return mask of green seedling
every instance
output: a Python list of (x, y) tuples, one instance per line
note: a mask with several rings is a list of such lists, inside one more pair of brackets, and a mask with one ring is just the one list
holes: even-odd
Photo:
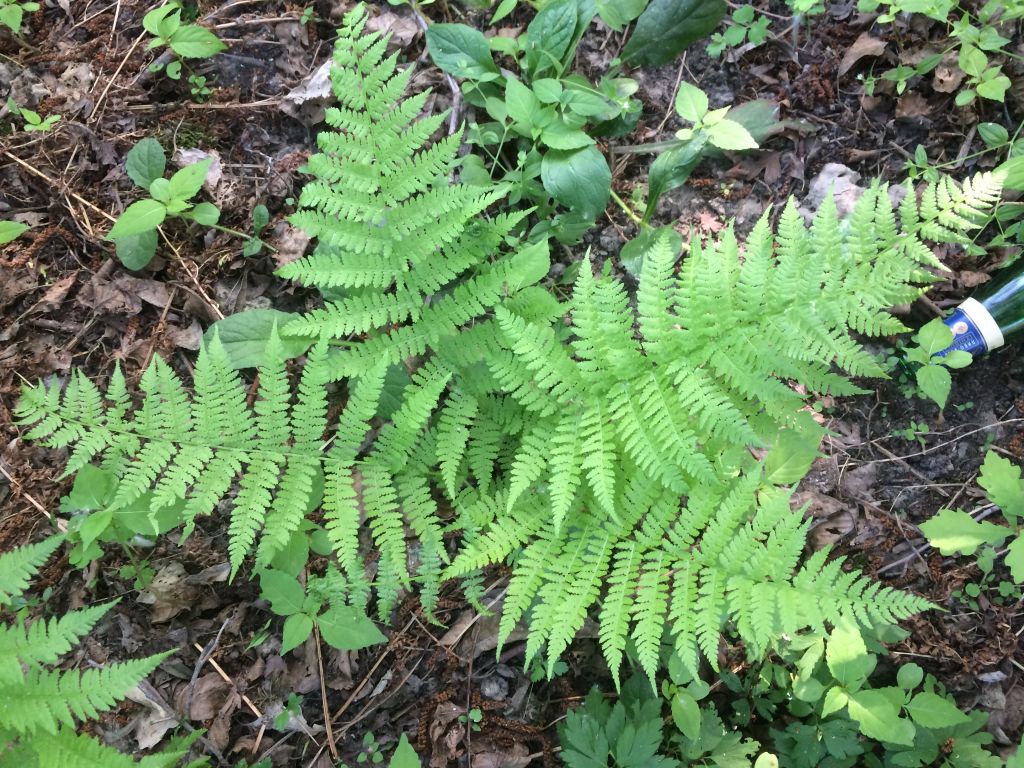
[(0, 23), (10, 29), (15, 36), (19, 35), (24, 14), (38, 11), (41, 8), (39, 2), (16, 0), (0, 0)]
[(28, 225), (18, 222), (10, 220), (0, 220), (0, 245), (11, 242), (20, 236), (29, 229)]
[[(148, 50), (166, 46), (178, 57), (199, 59), (211, 57), (228, 47), (212, 32), (197, 24), (182, 24), (182, 5), (176, 0), (148, 12), (143, 19), (143, 28), (154, 37), (147, 45)], [(172, 61), (166, 65), (166, 74), (172, 79), (180, 79), (181, 69), (181, 61)], [(156, 72), (163, 68), (161, 63), (155, 62), (150, 67), (150, 71)]]
[(973, 359), (970, 353), (960, 350), (945, 352), (953, 342), (953, 333), (938, 317), (921, 328), (914, 338), (916, 345), (905, 350), (905, 358), (908, 363), (920, 366), (914, 372), (916, 381), (922, 392), (938, 405), (940, 409), (945, 407), (950, 391), (952, 382), (950, 370), (969, 366)]

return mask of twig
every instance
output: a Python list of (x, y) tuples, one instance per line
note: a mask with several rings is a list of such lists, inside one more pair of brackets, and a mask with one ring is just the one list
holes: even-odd
[(323, 714), (325, 723), (326, 739), (327, 746), (334, 761), (338, 761), (339, 756), (335, 742), (331, 717), (327, 697), (326, 684), (321, 646), (321, 638), (317, 624), (314, 621), (314, 635), (319, 675)]
[[(251, 750), (251, 754), (255, 755), (258, 749), (266, 729), (266, 724), (263, 720), (263, 714), (257, 706), (244, 694), (240, 694), (240, 698), (247, 706), (257, 719), (261, 720), (261, 726), (256, 739)], [(234, 682), (211, 656), (208, 660), (210, 664), (224, 681), (234, 686)], [(202, 654), (205, 650), (197, 643), (193, 643), (194, 648)]]
[(137, 37), (124, 57), (114, 72), (109, 79), (104, 89), (98, 98), (89, 117), (86, 122), (91, 123), (99, 119), (107, 95), (111, 87), (139, 43), (143, 40), (145, 33), (142, 33)]
[(217, 634), (202, 650), (194, 668), (193, 673), (187, 688), (187, 694), (183, 713), (186, 720), (190, 720), (192, 700), (195, 686), (198, 680), (201, 671), (205, 663), (213, 653), (217, 646), (224, 630), (230, 620), (226, 618)]

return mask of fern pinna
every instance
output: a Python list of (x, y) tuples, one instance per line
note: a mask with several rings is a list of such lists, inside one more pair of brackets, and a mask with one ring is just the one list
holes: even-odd
[[(93, 718), (117, 704), (133, 686), (150, 674), (168, 654), (162, 654), (83, 671), (63, 671), (51, 668), (83, 638), (115, 603), (109, 603), (77, 610), (47, 621), (41, 618), (27, 623), (21, 616), (14, 623), (0, 626), (0, 764), (29, 768), (59, 766), (70, 768), (126, 768), (133, 766), (164, 768), (177, 764), (186, 751), (171, 751), (147, 756), (139, 763), (90, 737), (76, 732), (76, 720)], [(27, 589), (29, 580), (63, 541), (57, 535), (42, 542), (20, 547), (0, 556), (0, 609), (10, 609), (13, 601)]]
[[(884, 374), (851, 333), (874, 335), (906, 330), (885, 308), (917, 297), (938, 265), (925, 239), (963, 243), (999, 194), (999, 179), (985, 174), (960, 187), (947, 180), (905, 199), (897, 219), (883, 187), (870, 189), (843, 223), (828, 200), (808, 228), (790, 203), (773, 234), (766, 215), (741, 248), (730, 228), (706, 246), (693, 244), (677, 270), (681, 245), (670, 231), (649, 233), (635, 306), (621, 284), (582, 263), (572, 300), (564, 304), (536, 284), (549, 268), (545, 243), (506, 246), (523, 214), (486, 216), (501, 191), (450, 184), (457, 142), (449, 138), (423, 149), (439, 118), (412, 120), (424, 104), (419, 96), (395, 105), (409, 77), (384, 56), (385, 38), (360, 35), (365, 15), (359, 8), (348, 16), (339, 41), (333, 78), (341, 104), (329, 118), (339, 130), (325, 134), (296, 222), (321, 239), (314, 254), (283, 269), (284, 275), (321, 288), (331, 301), (282, 329), (318, 337), (293, 395), (276, 336), (270, 341), (253, 406), (216, 337), (200, 352), (192, 398), (159, 359), (142, 377), (143, 404), (135, 414), (118, 373), (103, 400), (93, 384), (76, 375), (62, 395), (56, 387), (27, 389), (17, 413), (35, 437), (73, 449), (69, 472), (95, 459), (121, 478), (112, 506), (144, 502), (152, 513), (179, 504), (186, 527), (230, 498), (229, 552), (236, 571), (253, 545), (258, 566), (270, 565), (310, 514), (325, 523), (353, 601), (365, 605), (374, 586), (382, 615), (415, 582), (429, 611), (444, 579), (460, 578), (471, 599), (480, 595), (484, 567), (502, 561), (513, 567), (500, 622), (503, 641), (520, 620), (528, 621), (527, 657), (546, 651), (551, 665), (596, 606), (602, 649), (617, 671), (629, 636), (646, 671), (653, 675), (663, 640), (670, 640), (692, 670), (704, 655), (714, 666), (719, 632), (728, 623), (755, 653), (779, 636), (851, 616), (864, 624), (891, 621), (926, 607), (924, 601), (867, 581), (821, 551), (800, 565), (807, 526), (782, 487), (801, 478), (822, 436), (797, 389), (840, 395), (860, 391), (849, 378)], [(412, 373), (396, 411), (385, 418), (378, 406), (388, 369), (398, 364)], [(327, 417), (335, 380), (346, 380), (345, 406), (337, 421)], [(364, 564), (364, 528), (380, 556)], [(764, 465), (754, 460), (751, 448), (769, 450)]]

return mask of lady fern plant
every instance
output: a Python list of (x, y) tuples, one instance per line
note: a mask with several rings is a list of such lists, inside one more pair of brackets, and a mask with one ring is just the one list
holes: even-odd
[[(28, 622), (19, 613), (17, 620), (0, 627), (0, 764), (28, 768), (97, 768), (127, 768), (132, 767), (163, 768), (177, 764), (185, 753), (171, 751), (147, 756), (139, 762), (77, 731), (76, 720), (89, 720), (124, 699), (126, 692), (151, 673), (168, 653), (81, 671), (64, 671), (53, 667), (116, 604), (112, 602), (69, 612), (59, 617)], [(29, 580), (61, 544), (61, 537), (53, 537), (42, 542), (20, 547), (0, 556), (0, 609), (11, 609), (14, 601), (27, 589)]]
[[(72, 448), (69, 473), (94, 460), (120, 478), (116, 496), (100, 516), (143, 502), (152, 514), (179, 504), (186, 528), (200, 515), (229, 507), (228, 550), (236, 572), (255, 545), (257, 566), (270, 566), (310, 515), (326, 527), (353, 604), (366, 605), (375, 587), (378, 611), (385, 617), (402, 590), (417, 585), (429, 613), (445, 579), (460, 579), (470, 600), (480, 596), (483, 568), (502, 561), (512, 565), (500, 631), (503, 641), (523, 618), (528, 623), (527, 661), (545, 650), (552, 665), (593, 609), (599, 613), (601, 646), (616, 671), (629, 639), (652, 677), (664, 642), (669, 640), (694, 672), (702, 656), (715, 666), (719, 634), (726, 625), (756, 654), (779, 636), (852, 618), (865, 626), (895, 620), (927, 607), (923, 600), (872, 583), (822, 550), (800, 564), (808, 526), (786, 490), (806, 472), (821, 437), (799, 390), (842, 395), (861, 391), (851, 379), (884, 375), (856, 338), (906, 330), (885, 308), (917, 297), (939, 265), (925, 241), (964, 242), (999, 195), (1000, 178), (983, 174), (960, 186), (948, 180), (905, 198), (897, 217), (882, 185), (869, 190), (844, 222), (827, 201), (808, 228), (789, 203), (773, 233), (766, 214), (742, 247), (730, 228), (705, 246), (693, 244), (678, 268), (681, 244), (669, 229), (650, 235), (635, 304), (621, 284), (582, 263), (573, 298), (563, 303), (535, 284), (549, 269), (546, 243), (520, 244), (512, 236), (525, 213), (492, 214), (503, 190), (452, 184), (458, 139), (446, 138), (426, 147), (441, 118), (417, 118), (425, 97), (400, 98), (410, 75), (385, 53), (386, 38), (362, 34), (365, 11), (349, 13), (337, 44), (332, 79), (340, 102), (309, 166), (318, 179), (307, 186), (295, 222), (320, 239), (314, 254), (284, 267), (282, 275), (321, 289), (329, 301), (281, 330), (320, 338), (293, 389), (276, 333), (270, 338), (254, 404), (215, 336), (200, 352), (191, 397), (164, 362), (156, 359), (142, 377), (143, 404), (134, 412), (123, 377), (116, 372), (105, 395), (79, 374), (67, 386), (27, 388), (17, 411), (29, 437)], [(412, 372), (397, 411), (382, 419), (378, 406), (388, 368), (399, 364)], [(344, 405), (336, 419), (332, 401), (337, 381), (345, 381)]]

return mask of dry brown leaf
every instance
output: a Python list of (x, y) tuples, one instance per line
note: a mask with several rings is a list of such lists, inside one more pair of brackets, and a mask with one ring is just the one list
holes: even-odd
[(962, 285), (967, 288), (972, 288), (991, 280), (991, 276), (987, 273), (968, 270), (962, 270), (958, 272), (958, 277)]
[(926, 98), (920, 94), (915, 92), (907, 92), (898, 98), (895, 110), (895, 116), (898, 118), (910, 118), (926, 116), (930, 114), (930, 106)]
[(194, 604), (198, 595), (198, 589), (185, 583), (185, 568), (180, 562), (174, 561), (160, 569), (154, 577), (148, 588), (139, 592), (137, 599), (140, 603), (152, 605), (151, 622), (158, 623), (168, 621), (182, 611)]
[(945, 93), (951, 93), (957, 91), (963, 81), (965, 74), (957, 64), (956, 54), (950, 54), (933, 70), (932, 87), (936, 92)]
[(867, 32), (863, 32), (846, 51), (837, 70), (837, 76), (841, 77), (845, 74), (862, 58), (869, 56), (879, 56), (885, 51), (886, 42), (872, 36)]

